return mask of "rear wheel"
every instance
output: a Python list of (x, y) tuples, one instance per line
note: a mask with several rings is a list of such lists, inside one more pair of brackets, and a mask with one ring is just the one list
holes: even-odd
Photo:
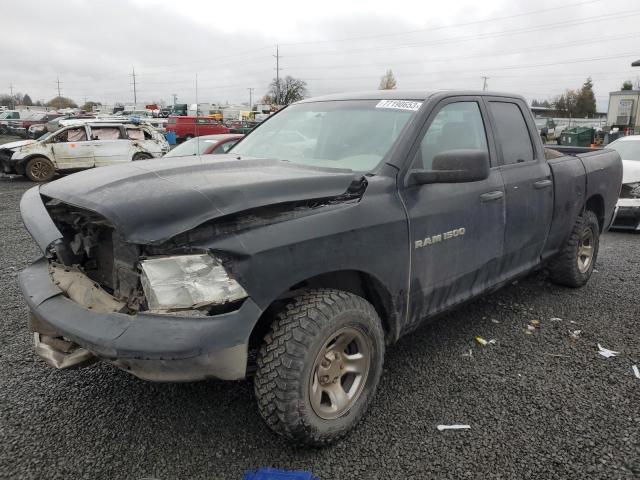
[(50, 160), (44, 157), (32, 157), (27, 163), (25, 169), (25, 174), (31, 181), (38, 182), (46, 182), (51, 180), (55, 175), (55, 166)]
[(265, 339), (258, 355), (254, 386), (260, 412), (268, 425), (274, 431), (300, 443), (311, 445), (327, 445), (346, 435), (361, 419), (374, 395), (382, 370), (384, 351), (384, 336), (378, 315), (372, 306), (362, 298), (347, 292), (327, 289), (310, 290), (299, 296), (278, 315)]
[(577, 220), (570, 235), (562, 249), (561, 253), (552, 261), (549, 268), (550, 276), (553, 282), (563, 285), (576, 288), (585, 285), (592, 274), (597, 257), (599, 246), (599, 237), (600, 231), (598, 219), (592, 211), (585, 211)]
[(134, 154), (132, 158), (133, 161), (150, 159), (153, 158), (150, 154), (142, 152), (137, 152), (139, 153)]

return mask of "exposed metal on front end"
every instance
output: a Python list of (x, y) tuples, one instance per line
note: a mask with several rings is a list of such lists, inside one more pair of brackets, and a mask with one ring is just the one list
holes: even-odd
[(35, 351), (46, 363), (55, 368), (62, 369), (85, 366), (98, 360), (97, 358), (88, 350), (68, 341), (61, 337), (54, 337), (40, 334), (39, 332), (34, 332), (34, 345)]

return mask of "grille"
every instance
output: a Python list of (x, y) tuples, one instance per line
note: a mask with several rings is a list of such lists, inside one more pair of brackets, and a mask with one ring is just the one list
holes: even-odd
[(141, 290), (140, 282), (136, 267), (139, 256), (139, 247), (123, 242), (115, 229), (102, 217), (94, 212), (83, 210), (52, 199), (46, 205), (51, 217), (63, 236), (63, 240), (55, 249), (57, 260), (70, 267), (77, 267), (92, 280), (120, 300), (138, 302)]

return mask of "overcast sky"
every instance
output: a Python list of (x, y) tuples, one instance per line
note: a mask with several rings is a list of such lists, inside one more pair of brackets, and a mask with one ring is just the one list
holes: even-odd
[(92, 1), (66, 0), (62, 2), (31, 0), (24, 2), (11, 1), (4, 3), (0, 52), (0, 93), (8, 93), (11, 83), (15, 92), (27, 93), (35, 100), (49, 100), (57, 94), (56, 79), (60, 78), (62, 94), (82, 103), (86, 99), (110, 104), (114, 102), (133, 103), (132, 68), (137, 71), (138, 103), (162, 100), (171, 103), (174, 92), (180, 104), (195, 102), (195, 78), (198, 74), (199, 102), (247, 102), (252, 87), (254, 101), (266, 93), (269, 80), (275, 76), (275, 44), (279, 44), (281, 73), (306, 80), (310, 97), (334, 92), (376, 89), (385, 69), (392, 68), (400, 89), (481, 89), (486, 75), (489, 89), (520, 93), (529, 98), (550, 98), (568, 88), (578, 88), (588, 75), (593, 78), (599, 110), (607, 110), (608, 91), (617, 90), (625, 79), (639, 79), (640, 68), (633, 69), (629, 63), (640, 58), (640, 3), (615, 3), (602, 0), (504, 0), (410, 1), (344, 0), (252, 2), (129, 0)]

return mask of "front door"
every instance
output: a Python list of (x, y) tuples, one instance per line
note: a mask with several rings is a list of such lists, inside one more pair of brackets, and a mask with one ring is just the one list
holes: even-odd
[(530, 269), (538, 263), (549, 231), (553, 210), (553, 187), (550, 170), (539, 142), (533, 142), (532, 120), (528, 123), (526, 119), (531, 117), (525, 114), (526, 104), (513, 100), (498, 98), (488, 98), (487, 104), (495, 134), (502, 176), (505, 184), (506, 202), (506, 225), (502, 271), (502, 276), (506, 279)]
[(85, 126), (67, 127), (52, 139), (52, 149), (58, 170), (82, 169), (94, 167), (93, 145), (88, 141), (87, 130)]
[(426, 123), (419, 146), (414, 151), (411, 168), (430, 170), (434, 156), (445, 151), (460, 149), (471, 149), (486, 151), (492, 163), (489, 177), (482, 181), (462, 183), (437, 183), (404, 187), (401, 193), (408, 212), (411, 244), (411, 267), (409, 293), (409, 328), (415, 325), (424, 317), (439, 312), (480, 292), (496, 281), (499, 261), (502, 254), (505, 223), (504, 187), (495, 155), (493, 143), (487, 135), (485, 107), (479, 97), (453, 97), (444, 101), (435, 109)]

